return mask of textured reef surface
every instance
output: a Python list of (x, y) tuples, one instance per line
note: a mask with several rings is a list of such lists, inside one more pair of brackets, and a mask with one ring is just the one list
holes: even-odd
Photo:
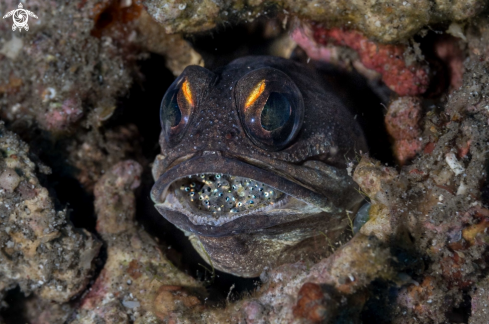
[[(302, 1), (234, 1), (104, 0), (50, 1), (30, 0), (23, 5), (39, 17), (29, 19), (30, 31), (12, 32), (12, 19), (0, 19), (0, 279), (0, 324), (130, 323), (486, 323), (489, 315), (488, 237), (489, 213), (489, 21), (486, 0)], [(223, 66), (234, 58), (250, 54), (271, 54), (296, 60), (321, 69), (325, 65), (356, 76), (378, 99), (378, 106), (359, 105), (357, 113), (370, 140), (371, 152), (349, 161), (347, 171), (369, 203), (349, 220), (350, 225), (340, 241), (319, 240), (315, 242), (328, 250), (328, 257), (287, 263), (265, 271), (251, 282), (219, 272), (193, 250), (187, 238), (158, 215), (150, 199), (152, 161), (159, 152), (159, 104), (166, 90), (187, 65)], [(19, 5), (13, 0), (0, 0), (0, 17)]]

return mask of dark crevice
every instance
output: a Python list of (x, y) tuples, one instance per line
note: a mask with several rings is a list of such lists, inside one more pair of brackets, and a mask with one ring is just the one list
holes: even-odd
[(7, 291), (4, 300), (8, 305), (8, 308), (2, 311), (1, 315), (6, 324), (28, 323), (24, 309), (26, 297), (22, 292), (18, 286), (11, 290)]
[(471, 314), (471, 298), (470, 294), (466, 291), (464, 291), (462, 296), (463, 300), (462, 301), (458, 306), (451, 309), (446, 315), (449, 322), (450, 323), (456, 324), (469, 323), (469, 318)]
[[(203, 57), (206, 68), (213, 70), (226, 65), (237, 58), (249, 55), (270, 55), (273, 40), (287, 32), (282, 27), (282, 22), (278, 19), (271, 19), (263, 16), (250, 23), (240, 23), (233, 26), (222, 25), (210, 32), (201, 33), (187, 36), (187, 40), (191, 43), (193, 48)], [(269, 16), (274, 16), (273, 12), (268, 10)]]
[(393, 95), (392, 91), (387, 88), (382, 82), (367, 81), (363, 76), (356, 72), (349, 72), (338, 68), (330, 64), (318, 62), (314, 62), (317, 71), (329, 85), (335, 89), (335, 93), (346, 103), (354, 117), (363, 129), (366, 138), (370, 156), (390, 165), (394, 165), (393, 153), (391, 149), (391, 145), (384, 121), (388, 101)]

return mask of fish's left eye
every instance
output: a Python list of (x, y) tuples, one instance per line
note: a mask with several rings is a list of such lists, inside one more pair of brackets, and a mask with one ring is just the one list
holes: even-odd
[(250, 72), (238, 81), (236, 88), (236, 95), (237, 103), (239, 108), (238, 112), (243, 126), (248, 136), (256, 145), (261, 147), (270, 151), (276, 151), (284, 149), (291, 144), (302, 126), (303, 114), (304, 109), (302, 96), (298, 88), (287, 75), (280, 71), (272, 68), (263, 68)]

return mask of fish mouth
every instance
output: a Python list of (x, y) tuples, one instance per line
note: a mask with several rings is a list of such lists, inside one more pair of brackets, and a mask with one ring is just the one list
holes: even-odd
[(175, 165), (160, 176), (157, 180), (152, 190), (151, 195), (156, 207), (162, 215), (181, 229), (202, 235), (217, 236), (247, 232), (259, 231), (269, 227), (293, 221), (313, 215), (324, 213), (337, 213), (342, 211), (335, 207), (329, 199), (300, 184), (274, 172), (271, 168), (258, 167), (237, 156), (223, 156), (218, 151), (197, 155)]
[(185, 214), (196, 224), (210, 223), (212, 225), (218, 226), (225, 223), (246, 215), (270, 210), (284, 204), (288, 200), (288, 196), (282, 192), (265, 184), (265, 183), (248, 178), (221, 173), (201, 173), (203, 174), (191, 175), (173, 182), (170, 186), (169, 190), (181, 204), (184, 208)]

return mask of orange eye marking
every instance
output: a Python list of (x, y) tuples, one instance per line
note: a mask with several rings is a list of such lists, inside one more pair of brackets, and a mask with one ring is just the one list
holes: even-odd
[(248, 97), (245, 104), (245, 109), (250, 107), (260, 96), (264, 91), (265, 89), (266, 83), (265, 85), (265, 80), (262, 80), (255, 86), (251, 93)]
[(192, 106), (194, 106), (194, 102), (192, 94), (188, 80), (185, 80), (182, 85), (182, 89), (184, 96), (189, 104)]

